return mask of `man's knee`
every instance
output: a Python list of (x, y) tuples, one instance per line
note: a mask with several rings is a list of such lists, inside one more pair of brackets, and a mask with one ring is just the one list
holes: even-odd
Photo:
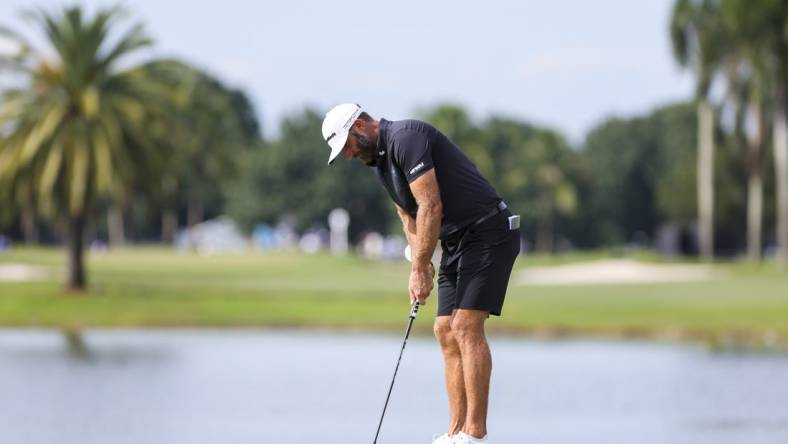
[(454, 340), (451, 324), (451, 316), (439, 316), (435, 319), (433, 331), (436, 337), (441, 344), (442, 345), (446, 345), (452, 343)]
[(462, 310), (457, 310), (451, 320), (451, 330), (454, 337), (458, 342), (475, 341), (484, 337), (484, 322), (487, 316), (482, 312)]

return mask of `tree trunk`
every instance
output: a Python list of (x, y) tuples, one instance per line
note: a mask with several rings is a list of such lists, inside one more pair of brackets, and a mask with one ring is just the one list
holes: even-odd
[(550, 253), (554, 252), (554, 220), (552, 208), (547, 205), (548, 210), (543, 218), (538, 222), (537, 229), (535, 250)]
[(749, 176), (747, 194), (748, 192), (747, 207), (747, 255), (749, 260), (757, 262), (761, 260), (762, 231), (763, 185), (762, 174), (758, 171), (751, 171)]
[(126, 242), (125, 233), (125, 228), (122, 205), (112, 204), (108, 210), (107, 219), (109, 243), (110, 247), (120, 247), (124, 246)]
[(163, 210), (161, 225), (161, 238), (163, 243), (173, 245), (175, 237), (175, 233), (177, 229), (177, 214), (174, 210), (170, 209)]
[(552, 253), (554, 248), (553, 243), (553, 235), (552, 224), (546, 221), (542, 221), (538, 226), (537, 238), (535, 248), (536, 250), (541, 252)]
[(21, 224), (25, 243), (29, 245), (36, 244), (39, 242), (39, 237), (33, 208), (29, 206), (24, 206), (21, 211)]
[(777, 235), (778, 245), (777, 258), (779, 262), (784, 263), (788, 260), (788, 129), (786, 119), (786, 100), (781, 100), (778, 104), (775, 114), (774, 127), (774, 152), (776, 180), (777, 216)]
[(175, 242), (175, 236), (178, 226), (177, 204), (178, 182), (170, 175), (165, 175), (162, 180), (162, 191), (164, 198), (163, 200), (165, 208), (162, 213), (161, 226), (161, 238), (163, 243), (171, 245)]
[(84, 233), (84, 216), (82, 215), (68, 217), (67, 226), (68, 273), (66, 287), (67, 291), (80, 291), (84, 290), (86, 284), (83, 253), (84, 253), (83, 237)]
[(187, 226), (191, 227), (202, 222), (204, 215), (204, 209), (201, 201), (199, 197), (193, 196), (188, 197), (187, 210)]
[(713, 109), (709, 103), (704, 100), (700, 100), (698, 106), (698, 152), (697, 175), (699, 231), (699, 242), (701, 257), (707, 261), (713, 260), (714, 248), (713, 211), (714, 191), (713, 187), (714, 183), (714, 161), (713, 157), (714, 151), (713, 128)]
[(752, 114), (755, 121), (754, 133), (748, 139), (748, 172), (747, 203), (747, 255), (749, 260), (757, 262), (761, 261), (762, 237), (763, 202), (763, 175), (762, 171), (763, 155), (763, 143), (766, 131), (766, 123), (760, 103), (755, 102), (752, 107)]

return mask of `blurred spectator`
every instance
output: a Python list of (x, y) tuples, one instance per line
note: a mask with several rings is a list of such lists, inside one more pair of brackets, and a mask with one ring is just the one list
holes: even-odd
[(658, 227), (656, 238), (656, 248), (658, 252), (667, 257), (674, 257), (679, 253), (680, 245), (680, 239), (681, 235), (680, 228), (677, 224), (671, 223), (664, 223)]
[(334, 208), (329, 214), (328, 220), (330, 229), (330, 248), (333, 253), (337, 255), (342, 255), (347, 253), (348, 247), (348, 229), (350, 221), (349, 213), (344, 208)]
[(404, 250), (407, 245), (407, 242), (403, 236), (399, 235), (390, 235), (385, 237), (383, 244), (382, 257), (387, 260), (404, 260)]
[(99, 239), (96, 239), (90, 243), (90, 250), (92, 253), (105, 254), (108, 250), (108, 246), (107, 242), (104, 241)]
[(317, 226), (304, 233), (299, 242), (299, 246), (302, 251), (309, 254), (314, 254), (328, 247), (329, 245), (329, 233), (327, 229), (321, 226)]
[(274, 249), (278, 247), (274, 229), (270, 225), (263, 223), (255, 225), (252, 233), (252, 237), (254, 246), (262, 250), (267, 250)]
[(299, 239), (299, 237), (295, 229), (297, 221), (294, 216), (285, 214), (280, 219), (279, 223), (276, 225), (274, 233), (275, 239), (275, 245), (279, 248), (290, 248), (296, 245)]
[(243, 252), (246, 248), (246, 241), (240, 233), (235, 222), (228, 217), (224, 216), (201, 223), (194, 226), (178, 232), (176, 236), (176, 247), (180, 250), (187, 250), (192, 249), (201, 254), (230, 253), (238, 253)]
[(380, 233), (372, 231), (363, 236), (360, 244), (362, 257), (371, 259), (379, 259), (383, 256), (384, 246), (384, 238)]

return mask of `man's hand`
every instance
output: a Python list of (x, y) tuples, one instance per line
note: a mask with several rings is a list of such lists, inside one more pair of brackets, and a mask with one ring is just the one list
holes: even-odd
[(435, 273), (434, 268), (430, 262), (428, 267), (418, 267), (414, 266), (411, 271), (409, 282), (409, 287), (410, 303), (412, 304), (417, 301), (422, 305), (426, 304), (426, 299), (429, 297), (430, 293), (434, 286), (434, 277)]

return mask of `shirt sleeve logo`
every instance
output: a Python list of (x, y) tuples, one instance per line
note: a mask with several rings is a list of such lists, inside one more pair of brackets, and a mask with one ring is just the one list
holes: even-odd
[(412, 175), (420, 170), (424, 167), (424, 162), (420, 162), (420, 163), (413, 167), (409, 172), (410, 175)]

